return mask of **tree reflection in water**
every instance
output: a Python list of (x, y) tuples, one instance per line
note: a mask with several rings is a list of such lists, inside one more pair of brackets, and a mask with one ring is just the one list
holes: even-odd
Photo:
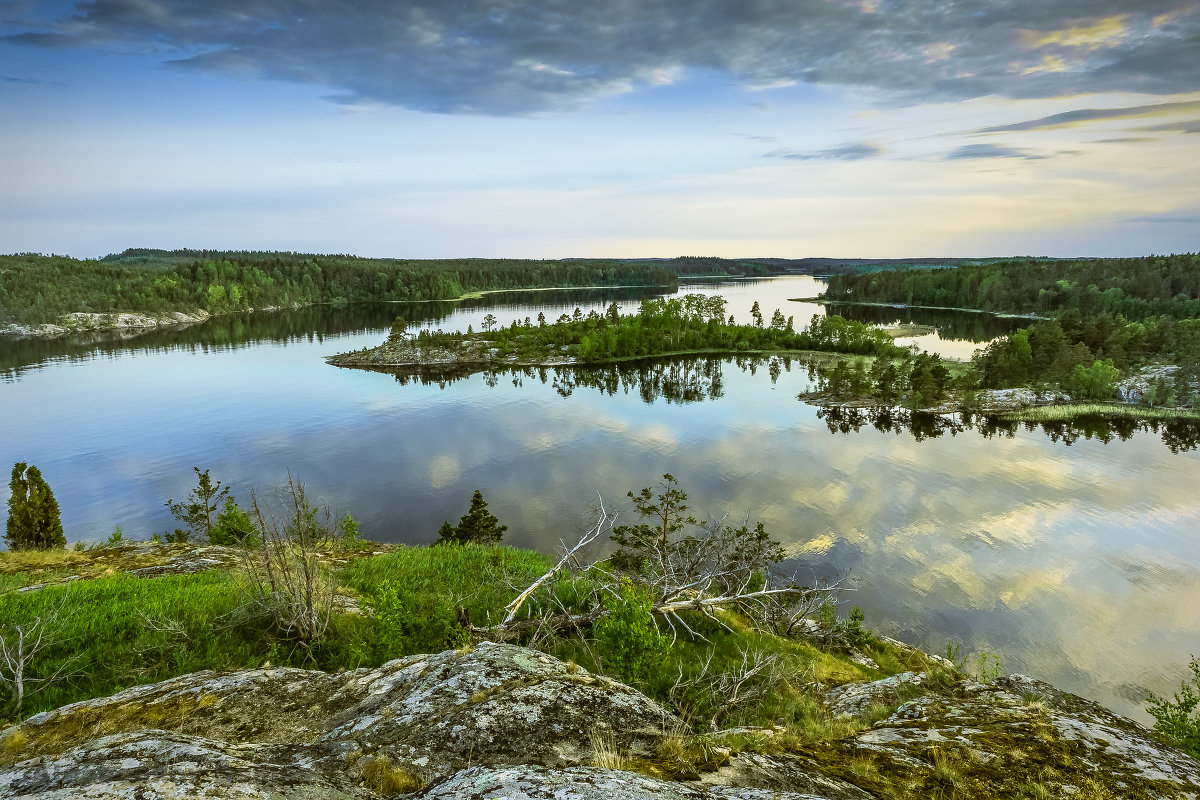
[(817, 412), (831, 433), (851, 434), (868, 425), (882, 432), (910, 433), (916, 441), (972, 430), (987, 438), (1012, 437), (1022, 425), (1028, 431), (1040, 430), (1052, 440), (1069, 446), (1082, 438), (1107, 443), (1115, 439), (1128, 440), (1138, 431), (1160, 434), (1163, 442), (1173, 454), (1195, 450), (1200, 443), (1200, 420), (1188, 419), (1164, 420), (1135, 418), (1097, 414), (1082, 415), (1068, 420), (1021, 422), (984, 414), (966, 414), (942, 415), (898, 409), (826, 407)]
[[(772, 384), (795, 367), (807, 370), (811, 380), (814, 375), (812, 364), (793, 356), (713, 356), (639, 360), (587, 367), (524, 367), (486, 371), (483, 381), (492, 388), (505, 378), (520, 388), (527, 379), (550, 385), (564, 398), (581, 389), (593, 389), (611, 397), (619, 393), (637, 396), (648, 405), (660, 400), (680, 404), (717, 400), (724, 395), (723, 369), (731, 365), (744, 374), (753, 375), (765, 365)], [(1070, 445), (1081, 439), (1105, 442), (1129, 439), (1139, 431), (1157, 434), (1172, 453), (1196, 450), (1200, 444), (1200, 420), (1187, 419), (1163, 420), (1089, 414), (1066, 420), (1023, 422), (1005, 419), (997, 415), (964, 413), (943, 415), (892, 408), (821, 407), (816, 413), (832, 434), (852, 434), (868, 426), (885, 433), (909, 434), (917, 441), (973, 431), (986, 438), (1013, 437), (1022, 426), (1029, 431), (1041, 430), (1052, 441)], [(395, 374), (396, 380), (401, 384), (435, 385), (441, 388), (472, 376), (474, 370), (431, 369), (415, 374)]]

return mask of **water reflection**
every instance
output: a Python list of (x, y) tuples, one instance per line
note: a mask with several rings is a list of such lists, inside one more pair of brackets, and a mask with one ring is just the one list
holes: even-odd
[(298, 309), (217, 316), (199, 323), (148, 329), (85, 332), (54, 338), (32, 337), (0, 337), (0, 381), (13, 382), (31, 367), (50, 362), (78, 362), (130, 353), (201, 352), (236, 350), (268, 343), (319, 342), (352, 334), (382, 334), (398, 316), (418, 327), (457, 329), (453, 321), (465, 316), (479, 326), (484, 310), (509, 309), (525, 314), (540, 309), (558, 310), (577, 306), (602, 308), (608, 303), (632, 304), (661, 293), (641, 287), (626, 288), (549, 290), (504, 292), (457, 301), (401, 302), (361, 304), (338, 307), (326, 305)]
[(924, 412), (912, 412), (902, 409), (829, 407), (818, 410), (817, 416), (823, 420), (830, 433), (851, 434), (869, 426), (883, 433), (910, 434), (917, 442), (949, 434), (954, 436), (970, 429), (989, 439), (997, 437), (1012, 438), (1019, 429), (1042, 432), (1053, 442), (1069, 446), (1083, 439), (1094, 440), (1107, 444), (1115, 439), (1127, 442), (1138, 431), (1159, 434), (1164, 444), (1173, 453), (1193, 451), (1200, 445), (1200, 420), (1190, 419), (1159, 420), (1089, 414), (1066, 420), (1020, 422), (982, 414), (941, 415)]
[[(731, 368), (751, 377), (765, 367), (773, 385), (794, 367), (807, 373), (809, 381), (816, 381), (815, 365), (800, 357), (755, 355), (733, 357), (723, 356), (641, 359), (588, 367), (522, 367), (485, 371), (482, 381), (492, 389), (505, 380), (520, 388), (528, 380), (551, 386), (564, 399), (580, 389), (590, 389), (611, 397), (619, 394), (638, 397), (649, 406), (662, 399), (671, 405), (713, 401), (724, 396), (724, 369)], [(1040, 431), (1053, 442), (1069, 446), (1081, 440), (1093, 440), (1106, 444), (1115, 440), (1127, 441), (1139, 432), (1157, 434), (1172, 453), (1195, 451), (1200, 444), (1200, 419), (1160, 420), (1089, 414), (1065, 420), (1017, 421), (990, 414), (938, 414), (910, 411), (900, 408), (835, 407), (820, 407), (816, 413), (830, 433), (851, 435), (869, 427), (883, 433), (908, 434), (917, 442), (972, 430), (985, 438), (1013, 438), (1017, 430)], [(478, 373), (473, 369), (449, 370), (438, 368), (416, 373), (392, 373), (399, 385), (435, 386), (443, 390)]]
[(884, 326), (908, 324), (934, 326), (943, 340), (962, 341), (980, 344), (1008, 334), (1031, 323), (1029, 319), (1013, 317), (999, 317), (992, 314), (943, 309), (918, 309), (903, 307), (860, 305), (825, 304), (826, 313), (839, 315), (847, 319)]
[[(579, 388), (593, 389), (610, 397), (619, 394), (639, 396), (645, 404), (652, 404), (661, 399), (669, 403), (682, 404), (715, 400), (724, 396), (723, 369), (728, 364), (746, 375), (756, 375), (759, 368), (766, 367), (772, 386), (784, 372), (790, 373), (794, 365), (804, 364), (803, 360), (790, 355), (778, 356), (688, 356), (631, 360), (592, 366), (520, 367), (490, 370), (484, 373), (484, 384), (493, 388), (506, 379), (519, 388), (528, 379), (551, 385), (561, 397), (569, 397)], [(395, 372), (384, 369), (374, 370), (391, 374), (400, 385), (435, 386), (443, 390), (455, 383), (470, 379), (478, 370), (467, 368), (449, 370), (440, 367), (415, 371)]]

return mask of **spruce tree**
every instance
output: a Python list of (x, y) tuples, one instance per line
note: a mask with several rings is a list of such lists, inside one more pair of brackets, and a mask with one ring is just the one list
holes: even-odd
[(65, 547), (66, 542), (61, 522), (59, 507), (53, 493), (38, 469), (23, 462), (16, 462), (13, 468), (10, 484), (11, 494), (8, 503), (9, 513), (4, 540), (11, 550), (46, 550)]
[(499, 544), (508, 526), (499, 524), (499, 519), (490, 512), (480, 490), (475, 489), (468, 512), (461, 517), (458, 526), (451, 526), (447, 520), (440, 528), (437, 544), (453, 543), (460, 544), (467, 542), (487, 545)]

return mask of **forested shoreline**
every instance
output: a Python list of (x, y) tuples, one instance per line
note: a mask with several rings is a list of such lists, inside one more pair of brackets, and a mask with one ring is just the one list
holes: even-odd
[(739, 325), (726, 315), (726, 301), (720, 296), (691, 295), (643, 301), (636, 313), (621, 314), (615, 302), (603, 314), (576, 309), (573, 315), (563, 314), (552, 323), (541, 316), (536, 320), (513, 321), (508, 327), (498, 326), (490, 314), (479, 333), (470, 328), (464, 333), (421, 330), (414, 336), (407, 333), (405, 320), (397, 320), (387, 341), (379, 346), (329, 357), (329, 363), (339, 366), (375, 368), (420, 372), (429, 368), (482, 370), (495, 366), (591, 365), (627, 359), (702, 353), (740, 353), (786, 351), (817, 351), (872, 356), (901, 357), (908, 351), (894, 345), (890, 336), (877, 327), (832, 316), (814, 315), (808, 326), (797, 329), (794, 319), (776, 309), (768, 320), (756, 302), (751, 310), (753, 325)]
[(953, 270), (924, 270), (830, 277), (827, 297), (835, 302), (860, 302), (951, 307), (1010, 314), (1034, 314), (1045, 317), (989, 344), (971, 360), (980, 389), (1030, 387), (1039, 392), (1067, 391), (1076, 402), (1113, 400), (1119, 380), (1144, 377), (1133, 397), (1123, 397), (1150, 407), (1194, 410), (1200, 402), (1200, 253), (1134, 258), (1067, 261), (1015, 260), (982, 265), (965, 265)]
[(222, 314), (273, 308), (380, 301), (418, 301), (451, 300), (473, 292), (509, 289), (597, 286), (650, 286), (671, 289), (678, 285), (677, 272), (655, 263), (600, 260), (447, 259), (439, 260), (369, 259), (343, 255), (200, 251), (132, 251), (98, 260), (24, 254), (0, 256), (0, 324), (25, 325), (52, 323), (67, 314), (144, 314), (193, 313)]
[[(31, 326), (58, 325), (67, 329), (149, 325), (186, 321), (166, 316), (183, 314), (193, 318), (266, 309), (383, 301), (446, 301), (488, 291), (527, 289), (630, 286), (674, 289), (680, 279), (769, 277), (784, 274), (874, 274), (921, 266), (952, 267), (959, 259), (738, 259), (692, 256), (663, 259), (520, 259), (486, 258), (434, 259), (368, 258), (345, 254), (313, 254), (293, 252), (131, 248), (96, 260), (27, 253), (0, 255), (0, 333), (42, 333)], [(117, 314), (137, 315), (138, 319), (115, 320)]]

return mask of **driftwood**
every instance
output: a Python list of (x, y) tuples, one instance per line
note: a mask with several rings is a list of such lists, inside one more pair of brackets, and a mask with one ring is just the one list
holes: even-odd
[[(654, 549), (647, 561), (647, 576), (642, 577), (656, 597), (650, 609), (651, 616), (666, 623), (675, 642), (682, 631), (694, 639), (706, 639), (689, 625), (681, 613), (690, 611), (699, 612), (727, 630), (733, 631), (714, 611), (723, 608), (738, 608), (766, 627), (775, 627), (781, 618), (789, 619), (788, 630), (796, 627), (796, 621), (813, 613), (830, 593), (840, 590), (841, 582), (818, 588), (800, 586), (792, 582), (769, 582), (765, 577), (778, 550), (764, 548), (758, 551), (736, 546), (735, 536), (744, 528), (734, 529), (715, 519), (702, 528), (700, 535), (667, 542)], [(532, 636), (586, 631), (607, 614), (600, 600), (605, 596), (618, 597), (621, 574), (602, 568), (597, 562), (583, 563), (578, 559), (582, 550), (612, 531), (617, 515), (608, 511), (600, 497), (597, 521), (571, 546), (560, 540), (563, 554), (554, 567), (521, 590), (505, 608), (505, 618), (491, 627), (470, 627), (473, 638), (512, 642)], [(584, 573), (594, 582), (593, 595), (586, 611), (576, 613), (560, 605), (554, 613), (520, 615), (535, 594), (563, 572)]]

